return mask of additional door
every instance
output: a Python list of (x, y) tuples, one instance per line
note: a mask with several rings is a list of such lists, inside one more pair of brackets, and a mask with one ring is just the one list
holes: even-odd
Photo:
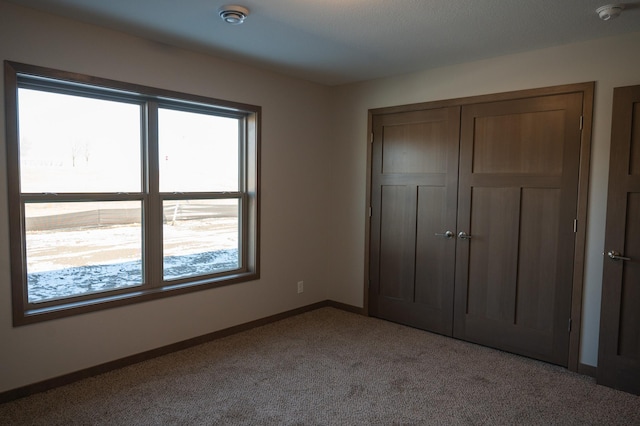
[(620, 389), (640, 395), (640, 86), (614, 88), (612, 132), (605, 247), (605, 253), (602, 296), (598, 366), (597, 379), (600, 384)]
[(453, 107), (409, 112), (375, 115), (373, 119), (373, 138), (371, 176), (371, 222), (369, 311), (375, 316), (447, 335), (452, 334), (453, 296), (455, 253), (455, 238), (457, 191), (457, 176), (460, 108)]
[(457, 258), (456, 274), (454, 332), (455, 337), (566, 366), (568, 362), (570, 318), (581, 135), (582, 92), (475, 104), (462, 107), (461, 129)]

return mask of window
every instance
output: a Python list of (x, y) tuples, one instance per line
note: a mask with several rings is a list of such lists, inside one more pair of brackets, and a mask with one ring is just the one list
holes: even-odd
[(7, 122), (7, 160), (14, 325), (24, 324), (259, 278), (258, 230), (259, 218), (259, 107), (206, 98), (5, 61), (5, 83)]

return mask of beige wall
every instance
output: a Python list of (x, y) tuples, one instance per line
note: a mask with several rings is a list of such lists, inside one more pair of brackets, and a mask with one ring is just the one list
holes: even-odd
[(611, 118), (612, 94), (613, 87), (640, 84), (640, 33), (630, 35), (562, 46), (469, 63), (352, 85), (334, 88), (333, 99), (335, 120), (334, 135), (336, 144), (332, 171), (334, 194), (331, 222), (332, 235), (329, 272), (330, 294), (335, 300), (362, 307), (363, 300), (365, 215), (365, 200), (367, 109), (374, 108), (573, 83), (595, 81), (596, 85), (588, 216), (587, 245), (583, 308), (583, 325), (581, 345), (581, 362), (596, 366), (599, 323), (605, 218)]
[[(15, 61), (262, 106), (263, 110), (261, 280), (181, 296), (18, 328), (12, 328), (10, 297), (4, 113), (4, 100), (0, 106), (0, 392), (40, 381), (116, 359), (327, 299), (326, 281), (327, 239), (325, 206), (329, 205), (327, 127), (318, 123), (326, 120), (329, 97), (327, 88), (202, 55), (173, 48), (105, 29), (55, 17), (0, 1), (0, 59)], [(295, 290), (298, 280), (305, 280), (305, 291), (299, 296)]]

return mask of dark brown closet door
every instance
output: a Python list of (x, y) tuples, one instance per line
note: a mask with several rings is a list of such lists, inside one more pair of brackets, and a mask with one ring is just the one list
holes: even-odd
[(581, 132), (582, 94), (566, 94), (468, 105), (462, 108), (461, 126), (458, 231), (467, 234), (458, 237), (457, 252), (454, 336), (463, 339), (566, 366), (568, 362), (569, 332), (573, 265)]
[(640, 395), (640, 86), (615, 88), (614, 96), (606, 232), (598, 365), (597, 379), (600, 384), (620, 389)]
[(373, 124), (371, 213), (370, 276), (369, 307), (371, 315), (397, 322), (448, 335), (452, 332), (454, 268), (455, 262), (455, 231), (457, 192), (457, 175), (460, 108), (454, 107), (438, 109), (379, 115), (373, 117)]

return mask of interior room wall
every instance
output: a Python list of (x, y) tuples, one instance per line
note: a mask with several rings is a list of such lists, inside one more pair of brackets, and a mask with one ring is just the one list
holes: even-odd
[(333, 88), (334, 139), (335, 143), (331, 175), (333, 179), (334, 196), (331, 220), (332, 235), (329, 268), (330, 297), (340, 302), (363, 307), (366, 198), (367, 131), (367, 113), (368, 109), (574, 83), (596, 81), (588, 213), (586, 259), (581, 340), (581, 362), (595, 367), (597, 359), (606, 206), (612, 99), (613, 87), (640, 84), (640, 56), (636, 53), (640, 48), (640, 33), (560, 46), (382, 79)]
[[(325, 206), (329, 205), (330, 195), (327, 177), (330, 151), (326, 149), (329, 131), (318, 123), (328, 117), (329, 93), (328, 88), (264, 71), (55, 16), (0, 1), (0, 61), (8, 60), (222, 99), (262, 106), (262, 152), (261, 279), (250, 282), (28, 326), (12, 328), (9, 260), (4, 100), (0, 105), (0, 392), (16, 388), (289, 310), (326, 300), (327, 239)], [(296, 282), (305, 281), (305, 292), (297, 294)], [(5, 99), (2, 86), (0, 98)]]

